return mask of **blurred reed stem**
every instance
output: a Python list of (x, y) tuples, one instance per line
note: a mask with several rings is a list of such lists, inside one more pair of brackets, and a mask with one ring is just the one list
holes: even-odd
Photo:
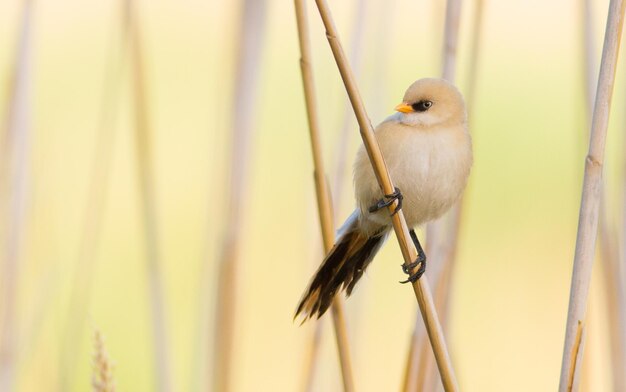
[(89, 184), (83, 219), (83, 225), (72, 283), (69, 310), (63, 334), (61, 356), (61, 391), (68, 390), (75, 371), (79, 345), (75, 341), (82, 337), (88, 307), (90, 303), (97, 257), (97, 251), (109, 187), (110, 170), (116, 138), (115, 122), (118, 113), (117, 102), (125, 63), (124, 58), (127, 53), (129, 38), (128, 13), (124, 12), (125, 2), (119, 2), (121, 24), (115, 24), (109, 48), (103, 81), (100, 115), (97, 126), (92, 165), (89, 177)]
[[(333, 206), (340, 206), (343, 199), (346, 169), (348, 165), (347, 155), (349, 142), (352, 131), (352, 125), (351, 121), (352, 109), (348, 101), (346, 102), (341, 119), (342, 123), (341, 128), (337, 139), (336, 148), (334, 152), (335, 162), (333, 173)], [(361, 45), (365, 29), (364, 27), (366, 16), (366, 11), (369, 0), (363, 0), (356, 3), (355, 15), (353, 19), (354, 23), (351, 36), (350, 49), (351, 49), (350, 62), (356, 78), (358, 77), (362, 64), (363, 53)], [(334, 222), (337, 223), (340, 218), (338, 217), (339, 209), (334, 210)], [(380, 62), (381, 58), (380, 54), (375, 58)]]
[[(407, 362), (403, 379), (403, 391), (427, 391), (436, 390), (438, 380), (436, 370), (433, 366), (433, 356), (431, 351), (426, 343), (426, 337), (423, 324), (418, 319), (415, 324), (411, 337), (409, 351), (407, 357)], [(447, 297), (450, 279), (452, 264), (448, 263), (436, 271), (438, 284), (435, 288), (434, 296), (436, 308), (439, 309), (443, 308), (443, 302)], [(447, 315), (442, 314), (442, 323), (445, 323)]]
[[(621, 248), (617, 247), (618, 256), (617, 263), (618, 261), (617, 271), (619, 278), (619, 283), (618, 287), (619, 292), (618, 299), (620, 311), (619, 316), (619, 320), (621, 345), (619, 354), (621, 358), (618, 360), (622, 365), (621, 369), (626, 368), (626, 277), (626, 133), (623, 134), (622, 173), (622, 193), (621, 204), (622, 208), (621, 225), (621, 238), (618, 229), (618, 239), (616, 240), (619, 244), (621, 239)], [(614, 384), (614, 389), (617, 390), (615, 387), (620, 386), (626, 391), (626, 375), (620, 371), (618, 384)], [(622, 123), (622, 127), (626, 130), (626, 126)], [(621, 256), (619, 253), (621, 249)]]
[[(312, 65), (312, 53), (310, 45), (309, 32), (306, 6), (303, 0), (294, 0), (301, 56), (300, 63), (311, 144), (314, 166), (314, 176), (317, 204), (325, 255), (334, 247), (334, 230), (331, 195), (326, 178), (320, 140), (319, 122), (317, 104)], [(343, 301), (341, 296), (335, 296), (332, 306), (332, 315), (344, 387), (344, 391), (354, 391), (355, 387), (352, 372), (352, 363), (350, 353)], [(305, 389), (309, 390), (312, 388), (312, 384), (308, 384)], [(306, 376), (307, 380), (312, 380), (312, 376)]]
[(126, 8), (130, 41), (130, 46), (135, 112), (135, 141), (139, 188), (146, 247), (146, 267), (148, 286), (148, 297), (151, 303), (153, 343), (155, 351), (155, 365), (156, 387), (158, 391), (167, 392), (172, 390), (171, 370), (169, 364), (171, 357), (169, 352), (165, 308), (164, 292), (161, 269), (162, 265), (161, 256), (159, 252), (158, 224), (155, 195), (154, 172), (152, 164), (152, 135), (153, 131), (149, 115), (149, 94), (145, 80), (145, 70), (140, 26), (135, 2), (127, 0)]
[[(607, 192), (606, 182), (604, 180), (600, 196), (599, 227), (598, 233), (600, 244), (600, 252), (603, 265), (603, 274), (607, 314), (609, 329), (613, 390), (622, 391), (626, 390), (626, 344), (626, 293), (623, 287), (619, 264), (619, 251), (616, 239), (616, 233), (610, 222), (607, 207)], [(596, 83), (597, 69), (594, 59), (595, 54), (593, 16), (591, 0), (582, 0), (581, 5), (583, 42), (584, 86), (586, 100), (585, 105), (588, 120), (586, 124), (590, 123), (591, 114), (594, 97), (593, 87)], [(586, 360), (584, 364), (589, 365), (590, 361)]]
[[(462, 199), (455, 204), (451, 211), (437, 221), (428, 224), (427, 229), (427, 247), (429, 254), (431, 264), (437, 264), (442, 271), (450, 263), (454, 262), (458, 240), (458, 236), (460, 224)], [(446, 8), (444, 33), (443, 52), (442, 78), (454, 83), (456, 82), (458, 47), (458, 42), (462, 3), (461, 0), (448, 0)], [(437, 280), (435, 286), (440, 285)]]
[(228, 206), (225, 210), (226, 215), (224, 236), (222, 241), (217, 284), (214, 348), (211, 372), (214, 392), (227, 392), (232, 389), (231, 380), (236, 320), (236, 311), (238, 282), (237, 277), (241, 239), (242, 210), (244, 206), (244, 200), (248, 193), (248, 181), (251, 150), (252, 133), (256, 126), (254, 117), (259, 80), (259, 68), (265, 33), (265, 16), (267, 5), (265, 0), (243, 0), (239, 28), (235, 82), (232, 106), (232, 139), (229, 180)]
[(26, 220), (29, 152), (31, 143), (31, 99), (32, 65), (33, 1), (25, 0), (22, 4), (22, 11), (11, 78), (9, 84), (3, 145), (4, 154), (2, 186), (2, 194), (7, 198), (2, 200), (3, 213), (2, 218), (5, 223), (3, 230), (4, 240), (1, 277), (0, 296), (0, 391), (14, 391), (15, 383), (19, 343), (17, 311), (18, 299), (18, 285), (20, 281), (20, 257)]
[[(444, 328), (446, 324), (450, 283), (457, 251), (463, 201), (462, 197), (446, 216), (427, 225), (427, 249), (433, 278), (435, 282), (435, 300)], [(423, 328), (417, 320), (412, 338), (407, 360), (415, 363), (408, 363), (406, 367), (408, 372), (405, 376), (404, 390), (425, 390), (425, 388), (435, 388), (430, 384), (438, 380), (430, 375), (432, 357), (429, 352), (425, 349)], [(460, 0), (448, 0), (446, 8), (443, 47), (442, 77), (454, 83), (456, 78), (458, 43), (462, 4)], [(472, 26), (470, 55), (469, 84), (467, 97), (468, 107), (472, 110), (475, 93), (479, 47), (482, 29), (483, 0), (476, 0)]]
[(589, 150), (585, 162), (583, 186), (572, 278), (567, 322), (559, 388), (561, 392), (577, 390), (584, 346), (585, 329), (584, 324), (598, 228), (599, 213), (602, 190), (602, 172), (611, 101), (615, 78), (616, 67), (622, 30), (625, 4), (623, 0), (611, 0), (608, 14), (600, 69), (590, 134)]
[[(380, 186), (384, 194), (391, 194), (394, 190), (393, 184), (389, 176), (384, 159), (377, 143), (373, 128), (367, 114), (359, 93), (357, 85), (340, 42), (332, 17), (331, 13), (325, 0), (315, 0), (326, 31), (326, 35), (358, 121), (364, 144)], [(435, 355), (444, 387), (448, 391), (458, 391), (458, 387), (446, 346), (441, 327), (438, 320), (432, 296), (429, 289), (428, 281), (426, 275), (412, 284), (430, 339)], [(418, 256), (410, 238), (408, 229), (402, 210), (392, 216), (392, 222), (406, 265), (410, 264)], [(389, 206), (390, 214), (397, 207), (397, 202)]]
[(418, 367), (420, 351), (420, 345), (424, 331), (418, 327), (418, 321), (416, 321), (412, 332), (403, 376), (402, 387), (402, 391), (417, 391), (417, 375), (419, 371)]
[(314, 391), (315, 377), (319, 362), (319, 357), (321, 340), (323, 333), (323, 322), (316, 322), (310, 338), (305, 347), (303, 358), (304, 358), (303, 372), (301, 386), (298, 390), (309, 392)]
[[(435, 281), (435, 293), (440, 283), (439, 280), (442, 275), (439, 271), (442, 271), (448, 263), (453, 263), (455, 258), (460, 224), (462, 199), (456, 203), (456, 205), (445, 216), (427, 225), (427, 248), (430, 264), (431, 266), (436, 265), (437, 270), (437, 278)], [(454, 84), (456, 80), (456, 73), (458, 38), (458, 33), (460, 25), (461, 0), (448, 0), (446, 8), (443, 47), (443, 54), (442, 77)], [(444, 311), (438, 308), (439, 312)]]
[(482, 51), (482, 40), (484, 28), (484, 6), (485, 0), (474, 0), (474, 12), (472, 24), (472, 30), (470, 34), (471, 40), (469, 53), (470, 53), (468, 70), (468, 74), (466, 98), (468, 105), (468, 118), (471, 124), (475, 112), (477, 88), (476, 85), (478, 78), (478, 70), (480, 55)]

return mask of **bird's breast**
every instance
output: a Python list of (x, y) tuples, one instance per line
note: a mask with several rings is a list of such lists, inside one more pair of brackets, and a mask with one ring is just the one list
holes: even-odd
[[(401, 190), (404, 197), (403, 210), (408, 225), (412, 227), (437, 218), (446, 212), (459, 198), (466, 184), (472, 162), (471, 139), (464, 126), (431, 130), (417, 130), (404, 126), (386, 127), (377, 132), (377, 138), (395, 186)], [(379, 224), (389, 224), (388, 210), (372, 214), (367, 213), (367, 208), (382, 196), (371, 166), (364, 151), (359, 151), (355, 165), (354, 178), (357, 201), (363, 215), (369, 214), (368, 219)]]

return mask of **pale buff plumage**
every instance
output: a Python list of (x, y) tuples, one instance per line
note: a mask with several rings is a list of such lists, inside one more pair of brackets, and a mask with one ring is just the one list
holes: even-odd
[[(385, 120), (374, 131), (395, 186), (401, 190), (404, 196), (403, 210), (408, 227), (414, 227), (439, 217), (449, 209), (458, 199), (466, 184), (472, 163), (471, 139), (467, 129), (466, 111), (462, 96), (452, 84), (440, 79), (421, 79), (410, 85), (402, 101), (409, 104), (423, 100), (433, 101), (432, 107), (424, 112), (396, 113)], [(360, 210), (360, 225), (367, 233), (382, 225), (391, 225), (388, 211), (381, 210), (373, 214), (368, 213), (368, 208), (383, 196), (364, 148), (361, 146), (356, 158), (354, 168), (354, 181), (357, 204)]]
[[(398, 112), (384, 120), (374, 131), (395, 186), (400, 189), (404, 197), (402, 210), (410, 228), (440, 217), (458, 200), (466, 184), (472, 163), (471, 139), (468, 132), (465, 104), (459, 91), (450, 83), (441, 79), (428, 78), (416, 81), (406, 91), (402, 104), (397, 107)], [(315, 314), (321, 316), (329, 306), (337, 290), (346, 289), (348, 295), (385, 239), (391, 227), (388, 209), (384, 208), (374, 213), (369, 213), (369, 208), (383, 197), (363, 145), (357, 154), (354, 166), (354, 183), (357, 208), (339, 231), (336, 245), (325, 259), (304, 294), (296, 314), (303, 313), (309, 317)], [(431, 106), (421, 112), (410, 107), (421, 102), (431, 102)]]

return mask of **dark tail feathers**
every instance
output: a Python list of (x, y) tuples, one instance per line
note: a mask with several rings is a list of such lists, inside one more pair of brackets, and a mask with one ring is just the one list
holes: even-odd
[(324, 260), (314, 276), (309, 286), (305, 292), (299, 304), (294, 318), (301, 314), (305, 315), (303, 322), (317, 314), (318, 318), (322, 316), (331, 304), (336, 293), (341, 289), (346, 289), (346, 296), (350, 295), (356, 284), (384, 242), (387, 236), (387, 230), (383, 229), (369, 237), (359, 231), (355, 221), (341, 236)]

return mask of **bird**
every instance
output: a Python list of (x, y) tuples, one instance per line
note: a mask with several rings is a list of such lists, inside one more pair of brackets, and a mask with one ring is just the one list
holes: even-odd
[[(403, 271), (410, 276), (404, 283), (418, 280), (425, 271), (426, 256), (415, 233), (414, 228), (440, 217), (456, 203), (466, 186), (473, 162), (472, 142), (468, 127), (466, 106), (460, 91), (451, 83), (441, 78), (422, 78), (412, 83), (406, 91), (400, 104), (395, 107), (395, 113), (387, 118), (375, 128), (374, 133), (395, 187), (395, 193), (384, 195), (378, 183), (364, 146), (360, 147), (355, 158), (353, 174), (356, 208), (337, 232), (336, 243), (323, 260), (300, 299), (294, 318), (302, 316), (303, 322), (315, 316), (320, 317), (326, 312), (338, 292), (344, 291), (347, 297), (351, 295), (355, 286), (387, 238), (392, 229), (391, 216), (402, 209), (413, 241), (418, 252), (418, 258), (413, 264), (403, 266)], [(388, 207), (395, 202), (395, 209), (390, 215)], [(419, 265), (419, 269), (414, 275), (410, 272)]]

